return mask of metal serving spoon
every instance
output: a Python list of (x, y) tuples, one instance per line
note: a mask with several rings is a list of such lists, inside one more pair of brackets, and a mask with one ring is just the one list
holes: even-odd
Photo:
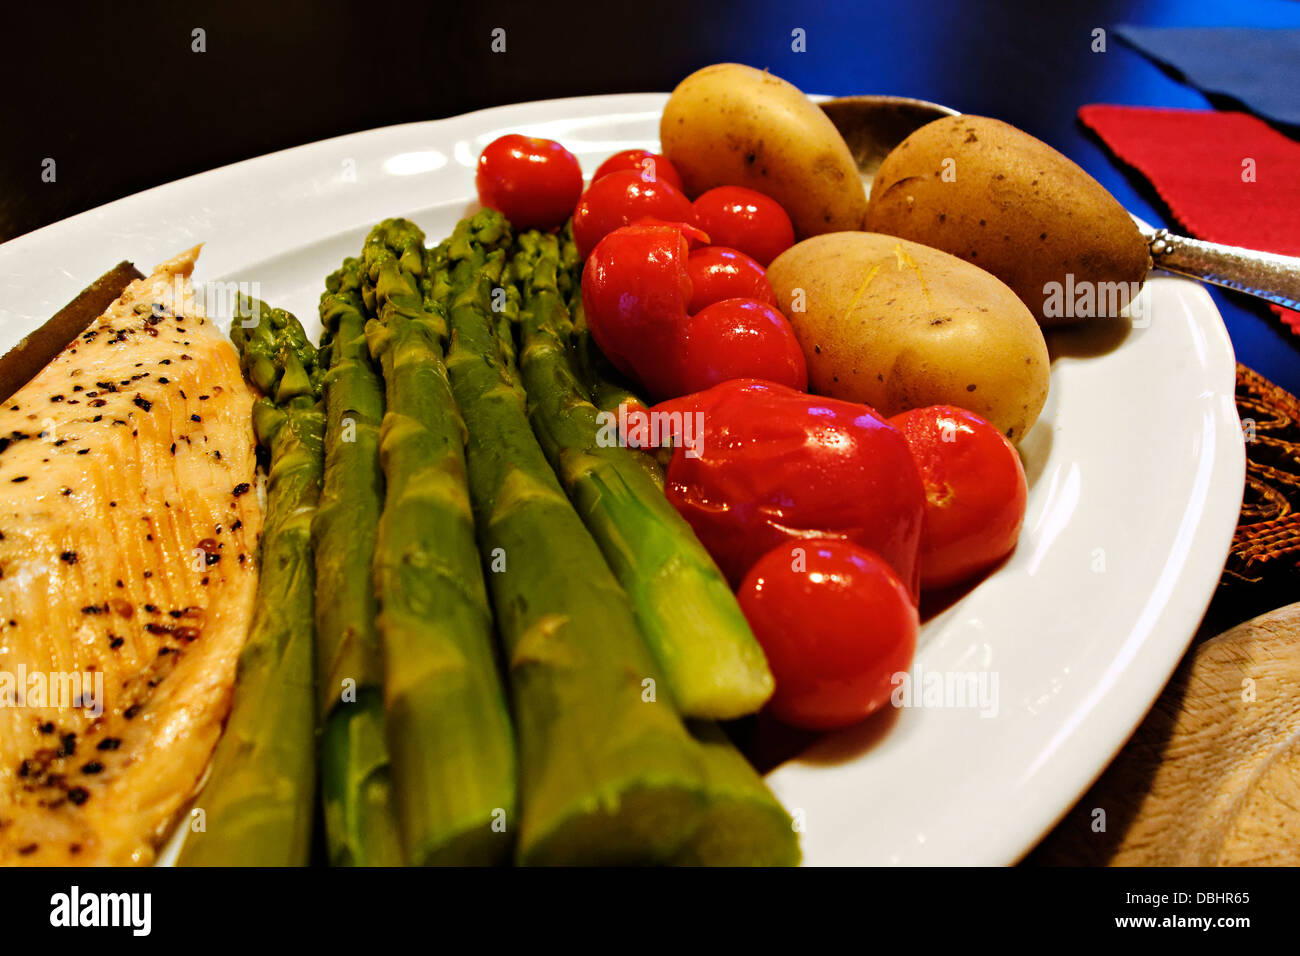
[[(1152, 227), (1134, 215), (1134, 220), (1149, 247), (1154, 267), (1246, 293), (1292, 309), (1300, 309), (1300, 258), (1197, 240)], [(960, 114), (948, 107), (918, 99), (880, 95), (864, 95), (830, 99), (819, 104), (847, 142), (868, 189), (885, 156), (913, 131), (934, 120)]]

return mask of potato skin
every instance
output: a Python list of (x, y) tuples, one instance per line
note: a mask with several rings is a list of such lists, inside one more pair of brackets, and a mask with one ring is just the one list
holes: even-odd
[(1067, 284), (1066, 274), (1073, 274), (1072, 287), (1085, 283), (1137, 283), (1124, 289), (1138, 290), (1150, 267), (1149, 249), (1128, 213), (1097, 181), (1055, 149), (1004, 122), (964, 114), (933, 121), (912, 134), (887, 156), (874, 180), (864, 228), (905, 238), (951, 253), (992, 273), (1013, 289), (1044, 326), (1076, 321), (1049, 298), (1049, 283)]
[(772, 74), (730, 62), (706, 67), (686, 77), (675, 89), (662, 115), (660, 131), (662, 151), (682, 176), (686, 192), (693, 197), (722, 184), (753, 188), (775, 199), (787, 211), (800, 237), (861, 228), (866, 209), (866, 193), (849, 149), (827, 116), (794, 86)]
[(985, 417), (1013, 442), (1018, 442), (1035, 422), (1045, 402), (1049, 386), (1050, 362), (1043, 334), (1027, 308), (1006, 285), (982, 270), (946, 253), (899, 238), (874, 233), (848, 232), (818, 236), (799, 243), (773, 261), (767, 273), (782, 311), (789, 317), (807, 360), (811, 389), (817, 393), (864, 403), (888, 417), (913, 408), (939, 404), (957, 405)]

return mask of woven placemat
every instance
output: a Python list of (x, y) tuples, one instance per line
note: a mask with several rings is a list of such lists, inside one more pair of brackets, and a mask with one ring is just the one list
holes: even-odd
[(1241, 512), (1220, 587), (1233, 589), (1268, 583), (1278, 584), (1291, 578), (1300, 586), (1300, 400), (1244, 365), (1237, 364), (1236, 403), (1241, 417), (1247, 457), (1246, 484)]

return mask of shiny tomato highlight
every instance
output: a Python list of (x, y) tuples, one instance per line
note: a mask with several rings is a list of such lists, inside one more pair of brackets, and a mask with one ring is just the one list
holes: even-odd
[(892, 567), (872, 551), (840, 539), (811, 539), (782, 544), (762, 556), (747, 574), (738, 592), (739, 601), (766, 656), (777, 684), (767, 710), (783, 722), (806, 729), (827, 730), (853, 725), (875, 712), (890, 700), (896, 674), (908, 671), (915, 650), (919, 626), (918, 613), (905, 586)]
[(685, 326), (685, 338), (679, 350), (677, 386), (682, 393), (702, 391), (729, 379), (757, 378), (806, 392), (808, 379), (806, 361), (789, 321), (772, 305), (753, 299), (731, 297), (710, 305), (691, 317)]
[(711, 245), (691, 251), (687, 266), (693, 290), (688, 310), (694, 314), (708, 306), (725, 299), (738, 298), (755, 299), (776, 306), (777, 302), (763, 266), (751, 257), (737, 250), (715, 245)]
[(780, 204), (766, 195), (744, 187), (722, 186), (709, 190), (698, 197), (692, 205), (695, 224), (709, 234), (713, 243), (742, 251), (766, 267), (776, 257), (794, 244), (794, 230), (790, 218)]
[(688, 222), (692, 219), (689, 199), (665, 181), (645, 181), (637, 171), (625, 170), (609, 174), (593, 182), (577, 202), (573, 215), (573, 231), (579, 254), (585, 259), (603, 238), (615, 230), (647, 217), (669, 222)]
[(934, 406), (905, 412), (890, 419), (906, 440), (920, 471), (926, 494), (925, 513), (921, 542), (921, 586), (926, 589), (952, 586), (968, 580), (998, 564), (1014, 549), (1024, 518), (1027, 499), (1026, 477), (1018, 453), (997, 428), (975, 413), (951, 406)]
[[(615, 366), (658, 398), (680, 395), (678, 380), (680, 349), (688, 317), (687, 306), (691, 292), (687, 271), (688, 243), (680, 227), (669, 224), (650, 223), (616, 229), (599, 242), (583, 267), (582, 292), (586, 321), (597, 346)], [(617, 172), (603, 182), (626, 174)]]
[(516, 229), (548, 229), (560, 227), (569, 217), (582, 192), (582, 172), (577, 158), (556, 141), (510, 134), (498, 138), (486, 146), (479, 157), (476, 174), (476, 186), (481, 205), (502, 212)]
[(666, 495), (688, 522), (735, 587), (761, 556), (781, 544), (826, 537), (846, 539), (875, 551), (891, 565), (914, 596), (918, 588), (918, 557), (925, 497), (918, 469), (901, 433), (866, 405), (802, 393), (787, 387), (757, 380), (730, 380), (705, 391), (656, 405), (653, 412), (701, 413), (702, 436), (695, 448), (676, 447), (666, 475)]
[(670, 161), (664, 156), (642, 149), (632, 149), (618, 152), (603, 162), (597, 169), (592, 178), (592, 183), (611, 173), (626, 170), (634, 170), (647, 180), (657, 180), (667, 183), (679, 191), (683, 191), (683, 185), (680, 175)]

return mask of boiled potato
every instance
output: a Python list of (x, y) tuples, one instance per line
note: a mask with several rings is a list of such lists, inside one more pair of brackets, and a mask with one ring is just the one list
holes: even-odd
[(843, 232), (815, 237), (796, 244), (772, 262), (767, 273), (782, 310), (790, 320), (806, 357), (812, 391), (834, 397), (865, 403), (887, 417), (917, 407), (951, 403), (987, 418), (1012, 441), (1020, 440), (1037, 419), (1047, 397), (1050, 360), (1042, 332), (1025, 306), (1008, 287), (991, 275), (951, 255), (906, 240), (875, 233)]
[(692, 196), (721, 185), (745, 186), (770, 196), (784, 207), (800, 237), (862, 227), (867, 198), (849, 148), (826, 115), (793, 85), (769, 73), (738, 64), (721, 64), (703, 68), (684, 79), (673, 93), (663, 113), (660, 130), (662, 151), (681, 175), (687, 193)]
[(1131, 217), (1104, 188), (1073, 162), (1044, 143), (1001, 121), (961, 114), (931, 122), (910, 135), (885, 158), (873, 182), (864, 228), (905, 238), (951, 253), (981, 267), (1007, 283), (1044, 326), (1115, 314), (1138, 294), (1151, 264), (1147, 246)]

